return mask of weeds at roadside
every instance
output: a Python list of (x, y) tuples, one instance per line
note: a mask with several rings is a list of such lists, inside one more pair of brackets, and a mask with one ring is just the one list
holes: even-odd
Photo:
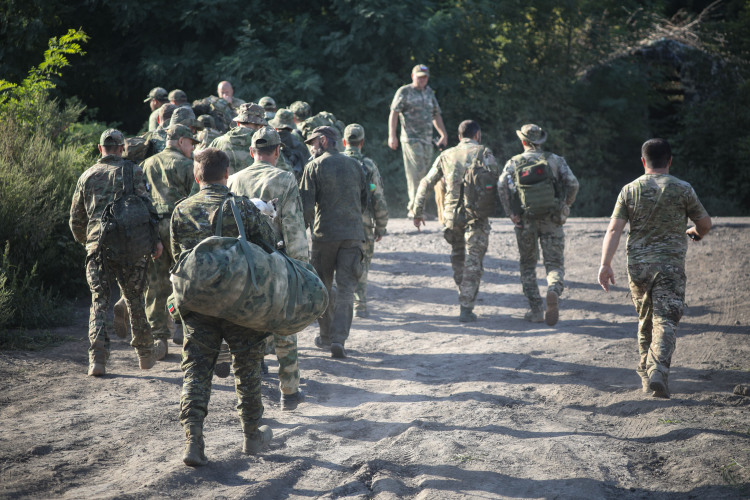
[(657, 420), (658, 425), (659, 424), (668, 425), (674, 425), (678, 424), (683, 423), (683, 421), (678, 419), (667, 419), (661, 418)]
[(745, 490), (750, 489), (750, 487), (746, 481), (741, 477), (745, 468), (734, 459), (730, 463), (721, 467), (721, 475), (725, 482), (731, 486), (738, 489)]
[(0, 333), (0, 350), (7, 351), (15, 350), (26, 351), (40, 351), (44, 349), (57, 346), (67, 341), (74, 340), (72, 336), (62, 336), (54, 334), (47, 330), (34, 331), (20, 330), (7, 330)]

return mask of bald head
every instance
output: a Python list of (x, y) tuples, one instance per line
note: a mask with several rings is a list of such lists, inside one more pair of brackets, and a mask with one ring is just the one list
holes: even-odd
[(230, 82), (226, 81), (223, 81), (218, 84), (217, 91), (218, 97), (223, 98), (229, 102), (231, 102), (234, 93), (233, 88)]

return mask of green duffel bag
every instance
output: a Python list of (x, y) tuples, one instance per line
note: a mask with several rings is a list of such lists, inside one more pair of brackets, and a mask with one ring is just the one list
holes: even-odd
[(257, 331), (270, 332), (281, 335), (291, 335), (302, 330), (322, 315), (328, 305), (328, 295), (324, 285), (311, 265), (291, 258), (269, 246), (263, 248), (247, 240), (240, 213), (234, 198), (230, 196), (229, 200), (240, 234), (238, 238), (221, 236), (223, 209), (219, 210), (215, 235), (205, 239), (188, 252), (184, 252), (170, 271), (174, 304), (183, 316), (188, 310), (209, 316), (221, 318)]

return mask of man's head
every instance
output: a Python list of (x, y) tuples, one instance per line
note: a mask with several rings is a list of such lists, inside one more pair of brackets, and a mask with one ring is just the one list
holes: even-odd
[(107, 129), (101, 134), (98, 147), (99, 151), (102, 156), (110, 155), (121, 156), (123, 151), (125, 142), (123, 134), (118, 129)]
[(159, 108), (158, 121), (165, 129), (168, 125), (174, 112), (178, 107), (171, 103), (167, 103)]
[(269, 120), (269, 124), (273, 127), (278, 130), (294, 130), (295, 128), (294, 114), (291, 110), (284, 108), (280, 108), (276, 113), (273, 119)]
[(361, 148), (364, 142), (365, 136), (365, 130), (361, 125), (356, 123), (351, 124), (347, 125), (344, 131), (344, 145), (357, 148)]
[(300, 123), (304, 121), (311, 116), (311, 109), (310, 105), (306, 102), (302, 101), (296, 101), (290, 105), (289, 109), (294, 113), (294, 119), (295, 123)]
[(186, 93), (182, 90), (178, 89), (173, 89), (175, 90), (170, 91), (168, 97), (169, 101), (176, 106), (184, 105), (188, 101)]
[(230, 82), (226, 81), (223, 81), (218, 84), (217, 89), (217, 93), (218, 97), (222, 98), (226, 101), (231, 104), (234, 92), (233, 88)]
[(654, 170), (666, 169), (670, 166), (672, 158), (671, 146), (667, 140), (659, 138), (655, 138), (647, 141), (643, 144), (641, 149), (642, 155), (642, 159), (644, 166)]
[(481, 137), (481, 131), (480, 127), (478, 123), (472, 120), (464, 120), (459, 124), (458, 131), (459, 140), (467, 138), (468, 139), (473, 139), (480, 143)]
[(269, 126), (264, 126), (254, 133), (251, 140), (251, 155), (255, 158), (269, 163), (275, 165), (280, 153), (281, 146), (283, 147), (282, 142), (278, 133), (275, 129)]
[(191, 128), (191, 130), (194, 134), (197, 130), (201, 130), (204, 128), (202, 123), (198, 122), (192, 109), (188, 107), (179, 107), (174, 110), (169, 123), (170, 126), (178, 124), (184, 125)]
[(250, 103), (244, 103), (239, 107), (237, 115), (232, 119), (239, 124), (237, 125), (248, 127), (256, 130), (263, 126), (268, 124), (265, 118), (265, 112), (263, 108), (257, 104), (252, 102)]
[(191, 130), (188, 126), (181, 124), (171, 124), (167, 131), (166, 141), (168, 146), (172, 146), (177, 148), (182, 152), (185, 157), (190, 158), (195, 146), (199, 141), (194, 136)]
[(547, 140), (547, 133), (539, 126), (535, 124), (524, 124), (520, 130), (516, 130), (516, 134), (523, 143), (531, 147), (540, 145)]
[(144, 103), (148, 102), (150, 106), (151, 111), (158, 109), (165, 103), (169, 102), (168, 94), (165, 88), (159, 87), (154, 87), (149, 93), (146, 99), (144, 99)]
[(425, 88), (428, 82), (429, 78), (429, 69), (426, 65), (422, 64), (418, 64), (413, 67), (411, 74), (412, 82), (413, 87), (420, 89), (420, 90)]
[(338, 139), (338, 135), (335, 129), (329, 126), (321, 126), (316, 128), (315, 128), (305, 142), (305, 143), (309, 145), (311, 152), (314, 157), (317, 157), (328, 151), (336, 149), (336, 143)]
[(265, 112), (265, 116), (267, 120), (268, 120), (274, 117), (277, 110), (277, 106), (275, 101), (272, 97), (268, 96), (263, 96), (258, 102), (259, 105), (264, 108)]
[(226, 153), (216, 148), (210, 147), (195, 154), (194, 161), (194, 176), (197, 182), (201, 184), (207, 184), (214, 183), (225, 184), (228, 177), (229, 158)]
[(214, 117), (209, 114), (202, 114), (195, 119), (199, 122), (200, 122), (204, 129), (205, 128), (211, 128), (215, 129), (216, 127)]

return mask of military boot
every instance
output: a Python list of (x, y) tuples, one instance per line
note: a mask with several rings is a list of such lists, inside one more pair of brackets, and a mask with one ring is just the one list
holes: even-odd
[(120, 338), (127, 338), (129, 331), (129, 312), (124, 297), (121, 297), (114, 306), (114, 328), (116, 335)]
[(650, 384), (649, 377), (646, 370), (641, 368), (636, 369), (636, 371), (641, 378), (642, 384), (642, 391), (647, 394), (651, 390), (649, 386)]
[(168, 345), (166, 339), (159, 339), (154, 341), (154, 357), (156, 361), (161, 360), (165, 358), (168, 353)]
[(155, 364), (156, 360), (154, 348), (135, 348), (136, 353), (138, 357), (139, 367), (140, 369), (145, 370), (151, 369)]
[(262, 425), (255, 430), (248, 433), (246, 431), (242, 450), (243, 453), (252, 455), (257, 453), (271, 441), (273, 434), (272, 429), (266, 425)]
[(558, 305), (559, 301), (559, 296), (557, 292), (553, 290), (548, 290), (546, 297), (546, 302), (545, 323), (549, 326), (554, 326), (558, 322), (559, 316), (559, 309)]
[(653, 397), (656, 397), (669, 399), (670, 397), (668, 386), (668, 376), (659, 371), (655, 369), (649, 376), (649, 388), (653, 391)]
[(94, 376), (98, 377), (106, 374), (106, 352), (95, 352), (94, 354), (89, 356), (90, 358), (88, 373), (89, 376)]
[(539, 323), (544, 322), (544, 311), (540, 308), (532, 308), (524, 314), (524, 320), (534, 323)]
[(473, 313), (473, 308), (462, 306), (460, 306), (460, 310), (459, 321), (462, 322), (473, 322), (477, 321), (477, 317), (475, 313)]
[(185, 448), (182, 459), (185, 464), (189, 466), (199, 466), (206, 465), (208, 462), (204, 452), (204, 440), (201, 426), (196, 424), (185, 427), (186, 438)]

